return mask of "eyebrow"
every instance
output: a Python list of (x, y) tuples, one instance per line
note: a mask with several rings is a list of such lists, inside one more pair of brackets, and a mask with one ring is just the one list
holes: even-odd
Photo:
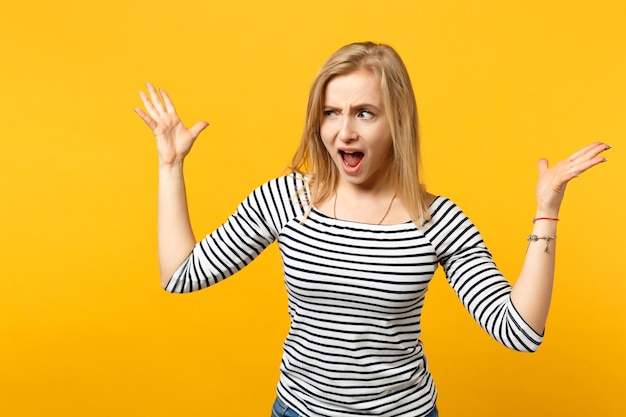
[[(378, 106), (370, 103), (364, 102), (365, 103), (360, 103), (349, 107), (350, 110), (368, 108), (372, 108), (378, 110), (382, 108)], [(340, 109), (343, 107), (339, 106), (330, 105), (326, 103), (325, 103), (324, 108), (336, 109)]]

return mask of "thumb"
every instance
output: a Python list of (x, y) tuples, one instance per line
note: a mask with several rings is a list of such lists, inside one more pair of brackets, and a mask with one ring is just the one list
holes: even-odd
[(195, 139), (207, 126), (208, 128), (209, 124), (209, 123), (205, 121), (199, 121), (193, 126), (189, 129), (189, 131)]
[(539, 173), (541, 174), (546, 171), (548, 170), (549, 163), (547, 159), (546, 158), (542, 158), (538, 160), (538, 165)]

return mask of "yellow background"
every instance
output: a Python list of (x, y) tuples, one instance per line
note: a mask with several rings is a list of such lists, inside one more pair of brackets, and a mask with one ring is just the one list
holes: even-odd
[(326, 57), (343, 44), (368, 39), (393, 45), (405, 59), (414, 83), (420, 112), (426, 182), (432, 192), (453, 198), (478, 225), (502, 270), (513, 281), (522, 261), (534, 211), (535, 161), (543, 155), (555, 161), (592, 141), (601, 139), (615, 146), (607, 155), (609, 162), (575, 180), (568, 190), (560, 221), (556, 289), (545, 343), (534, 356), (509, 351), (488, 338), (469, 318), (439, 271), (431, 287), (423, 322), (426, 349), (439, 391), (441, 416), (625, 416), (626, 281), (624, 277), (626, 89), (626, 3), (620, 0), (543, 1), (537, 0), (299, 1), (119, 1), (19, 0), (0, 5), (0, 237), (0, 416), (269, 416), (283, 341), (288, 324), (278, 251), (274, 245), (242, 273), (209, 290), (182, 296), (168, 295), (159, 288), (156, 253), (156, 155), (151, 134), (131, 109), (141, 103), (136, 93), (149, 80), (169, 91), (187, 124), (205, 117), (211, 124), (193, 150), (186, 167), (192, 220), (198, 238), (218, 226), (254, 186), (282, 173), (299, 139), (309, 84)]

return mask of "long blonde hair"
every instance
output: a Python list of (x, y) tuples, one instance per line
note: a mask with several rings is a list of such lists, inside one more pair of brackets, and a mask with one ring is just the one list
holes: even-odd
[(320, 134), (320, 128), (324, 111), (326, 86), (333, 77), (345, 75), (364, 69), (369, 71), (379, 80), (383, 103), (390, 124), (393, 158), (390, 172), (394, 189), (405, 205), (414, 223), (419, 227), (429, 218), (425, 188), (420, 181), (420, 163), (417, 107), (411, 82), (406, 68), (397, 52), (388, 45), (364, 42), (346, 45), (333, 54), (324, 64), (313, 81), (308, 101), (305, 124), (300, 144), (293, 157), (290, 169), (307, 176), (313, 205), (323, 201), (335, 193), (339, 173), (323, 143)]

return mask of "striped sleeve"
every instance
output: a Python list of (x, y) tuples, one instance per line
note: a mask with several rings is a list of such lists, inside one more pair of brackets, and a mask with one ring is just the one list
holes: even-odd
[(478, 230), (466, 215), (451, 200), (439, 198), (432, 209), (432, 218), (427, 227), (426, 233), (433, 244), (448, 281), (467, 310), (483, 329), (500, 343), (509, 348), (525, 352), (535, 352), (544, 338), (531, 328), (516, 310), (510, 298), (511, 286), (498, 269)]
[(276, 240), (282, 226), (290, 219), (302, 214), (302, 204), (295, 196), (302, 180), (294, 175), (281, 177), (268, 182), (255, 189), (239, 206), (226, 222), (195, 245), (191, 253), (173, 274), (164, 290), (174, 293), (184, 293), (203, 289), (228, 277), (240, 270), (251, 262), (267, 247)]

